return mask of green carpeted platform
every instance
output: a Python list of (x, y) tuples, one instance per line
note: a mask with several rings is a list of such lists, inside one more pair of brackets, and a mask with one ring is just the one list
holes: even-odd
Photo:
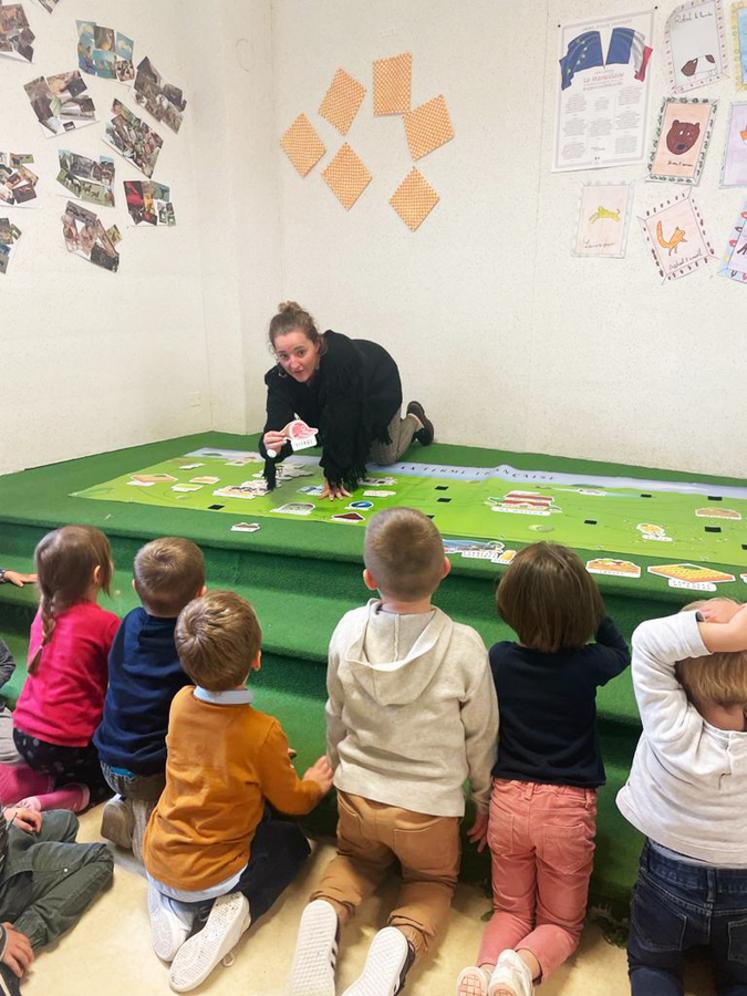
[[(29, 571), (35, 543), (51, 528), (67, 523), (91, 523), (106, 531), (112, 544), (116, 568), (112, 598), (105, 603), (122, 615), (137, 603), (129, 583), (132, 559), (140, 544), (154, 536), (176, 534), (194, 539), (205, 551), (210, 587), (231, 587), (253, 601), (263, 626), (263, 668), (255, 681), (258, 707), (279, 715), (299, 753), (298, 767), (307, 765), (323, 750), (324, 663), (329, 635), (342, 613), (366, 600), (368, 593), (361, 580), (363, 530), (311, 521), (261, 518), (262, 530), (251, 534), (230, 532), (232, 523), (256, 518), (248, 507), (235, 514), (71, 497), (75, 493), (206, 446), (248, 451), (257, 447), (257, 436), (205, 433), (88, 457), (0, 477), (0, 565)], [(641, 841), (614, 809), (614, 794), (625, 779), (640, 727), (628, 673), (599, 691), (600, 728), (609, 784), (600, 792), (598, 850), (592, 890), (595, 902), (621, 909), (626, 902)], [(745, 482), (595, 462), (436, 444), (427, 450), (428, 463), (492, 468), (504, 462), (523, 469), (687, 481), (743, 486)], [(494, 612), (494, 583), (502, 568), (490, 562), (455, 557), (452, 572), (437, 594), (435, 602), (458, 620), (474, 626), (488, 644), (511, 636)], [(656, 555), (633, 558), (644, 568), (641, 579), (597, 577), (609, 611), (627, 636), (642, 618), (669, 613), (694, 597), (692, 592), (670, 589), (662, 578), (646, 577), (647, 565), (672, 561), (657, 543)], [(34, 589), (0, 586), (0, 631), (21, 663), (25, 658), (27, 634), (35, 604)], [(488, 877), (488, 863), (466, 846), (463, 874), (471, 878)], [(334, 804), (328, 800), (313, 817), (313, 825), (331, 832), (334, 825)], [(8, 691), (13, 699), (22, 685), (25, 670), (20, 665)], [(739, 598), (745, 589), (740, 580), (718, 589)], [(599, 555), (599, 548), (580, 552), (585, 560)], [(425, 452), (413, 446), (411, 459), (422, 460)], [(716, 565), (735, 571), (734, 557), (728, 564)], [(747, 552), (743, 552), (742, 570), (747, 570)]]

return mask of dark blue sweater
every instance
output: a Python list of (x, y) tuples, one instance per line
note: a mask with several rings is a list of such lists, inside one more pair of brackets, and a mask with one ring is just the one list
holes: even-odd
[(498, 758), (492, 772), (495, 778), (593, 788), (605, 783), (605, 774), (600, 749), (596, 718), (596, 689), (623, 671), (631, 661), (625, 641), (608, 616), (600, 623), (595, 642), (577, 650), (562, 650), (555, 653), (544, 653), (506, 641), (495, 644), (490, 651), (490, 663), (498, 698), (500, 716)]
[(116, 634), (109, 656), (109, 683), (104, 706), (102, 721), (93, 738), (101, 760), (111, 767), (123, 768), (139, 775), (154, 774), (165, 770), (166, 756), (165, 739), (171, 702), (176, 692), (192, 681), (182, 670), (174, 643), (175, 618), (159, 618), (148, 615), (142, 607), (137, 607), (124, 618)]

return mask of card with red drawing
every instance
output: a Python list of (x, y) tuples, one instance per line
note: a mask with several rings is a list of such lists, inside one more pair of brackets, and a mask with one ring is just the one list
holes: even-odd
[(294, 452), (317, 445), (317, 437), (318, 429), (310, 427), (302, 419), (295, 419), (289, 423), (285, 430)]

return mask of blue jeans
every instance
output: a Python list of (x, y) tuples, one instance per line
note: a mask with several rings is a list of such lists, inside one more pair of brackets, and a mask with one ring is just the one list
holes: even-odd
[(683, 996), (682, 965), (684, 951), (694, 947), (709, 947), (712, 956), (717, 992), (721, 996), (747, 996), (747, 869), (726, 869), (688, 864), (657, 853), (647, 841), (641, 855), (638, 879), (633, 891), (628, 956), (632, 996)]

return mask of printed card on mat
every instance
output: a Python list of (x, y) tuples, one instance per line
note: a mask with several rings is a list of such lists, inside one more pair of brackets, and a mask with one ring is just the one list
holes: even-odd
[(747, 186), (747, 102), (736, 102), (731, 104), (730, 114), (721, 173), (721, 187), (742, 186)]

